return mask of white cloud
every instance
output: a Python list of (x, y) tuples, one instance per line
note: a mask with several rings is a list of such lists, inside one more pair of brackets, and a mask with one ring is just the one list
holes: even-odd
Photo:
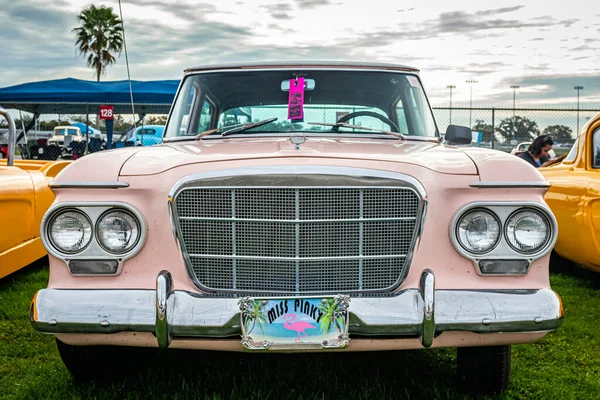
[[(552, 77), (599, 76), (600, 46), (595, 18), (589, 11), (589, 1), (532, 0), (525, 2), (498, 1), (493, 3), (482, 3), (477, 0), (438, 1), (408, 0), (402, 2), (341, 0), (223, 0), (201, 3), (194, 0), (122, 0), (127, 43), (133, 79), (179, 79), (184, 68), (196, 65), (229, 61), (318, 59), (378, 61), (405, 64), (419, 68), (432, 104), (446, 106), (449, 100), (446, 85), (454, 84), (453, 103), (458, 106), (469, 105), (470, 93), (466, 80), (477, 79), (472, 96), (474, 106), (511, 103), (512, 95), (511, 84), (521, 84), (520, 101), (568, 98), (572, 92), (566, 83), (562, 88)], [(94, 80), (94, 73), (75, 52), (73, 28), (77, 26), (76, 16), (90, 0), (20, 0), (0, 8), (0, 36), (4, 39), (5, 51), (0, 59), (0, 87), (36, 80), (69, 77)], [(121, 56), (102, 80), (126, 80), (125, 57)], [(598, 108), (599, 87), (587, 82), (581, 102)], [(118, 1), (101, 0), (93, 4), (111, 6), (118, 15)], [(529, 86), (523, 77), (541, 77)]]

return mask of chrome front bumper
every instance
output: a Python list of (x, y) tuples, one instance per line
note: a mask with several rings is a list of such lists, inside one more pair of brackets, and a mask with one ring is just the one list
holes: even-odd
[[(37, 292), (31, 304), (30, 319), (35, 330), (45, 333), (69, 333), (102, 334), (130, 331), (137, 332), (149, 332), (155, 334), (159, 347), (168, 347), (173, 338), (221, 338), (241, 335), (240, 311), (237, 298), (209, 298), (183, 291), (173, 291), (170, 273), (163, 271), (158, 275), (156, 290), (86, 290), (44, 289)], [(430, 347), (435, 336), (446, 331), (463, 331), (481, 333), (522, 332), (545, 332), (557, 329), (562, 322), (563, 312), (560, 297), (550, 289), (528, 290), (436, 290), (434, 274), (427, 269), (422, 275), (420, 288), (405, 290), (395, 297), (373, 298), (352, 298), (350, 304), (349, 336), (382, 336), (419, 337), (424, 347)]]

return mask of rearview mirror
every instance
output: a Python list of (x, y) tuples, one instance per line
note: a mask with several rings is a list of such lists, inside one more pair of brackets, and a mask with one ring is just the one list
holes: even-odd
[(449, 125), (446, 130), (445, 136), (445, 140), (450, 144), (460, 145), (470, 144), (472, 141), (472, 133), (470, 128), (462, 126), (453, 125)]
[[(304, 90), (306, 91), (310, 91), (314, 90), (315, 86), (315, 80), (313, 79), (305, 79), (304, 82)], [(285, 80), (281, 82), (281, 90), (284, 91), (289, 91), (290, 89), (290, 84), (291, 80)]]

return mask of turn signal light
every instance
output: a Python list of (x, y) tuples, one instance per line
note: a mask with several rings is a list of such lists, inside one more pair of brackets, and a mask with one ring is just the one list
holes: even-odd
[(112, 275), (116, 274), (118, 267), (118, 260), (70, 260), (68, 264), (70, 271), (72, 275)]
[(482, 260), (478, 262), (482, 274), (499, 275), (519, 275), (519, 274), (523, 275), (527, 273), (529, 266), (529, 261), (525, 260)]

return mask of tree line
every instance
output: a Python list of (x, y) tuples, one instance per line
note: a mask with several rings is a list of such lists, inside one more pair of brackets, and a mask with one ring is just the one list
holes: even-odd
[[(564, 125), (554, 125), (548, 126), (541, 132), (536, 122), (524, 117), (516, 116), (514, 117), (508, 117), (502, 120), (495, 128), (495, 133), (499, 135), (505, 141), (510, 142), (513, 138), (519, 142), (527, 142), (532, 140), (541, 133), (546, 134), (551, 136), (556, 143), (572, 143), (576, 140), (572, 135), (572, 129)], [(472, 130), (478, 132), (482, 132), (482, 141), (490, 142), (491, 140), (497, 141), (497, 137), (494, 133), (494, 127), (480, 119), (476, 119)]]

